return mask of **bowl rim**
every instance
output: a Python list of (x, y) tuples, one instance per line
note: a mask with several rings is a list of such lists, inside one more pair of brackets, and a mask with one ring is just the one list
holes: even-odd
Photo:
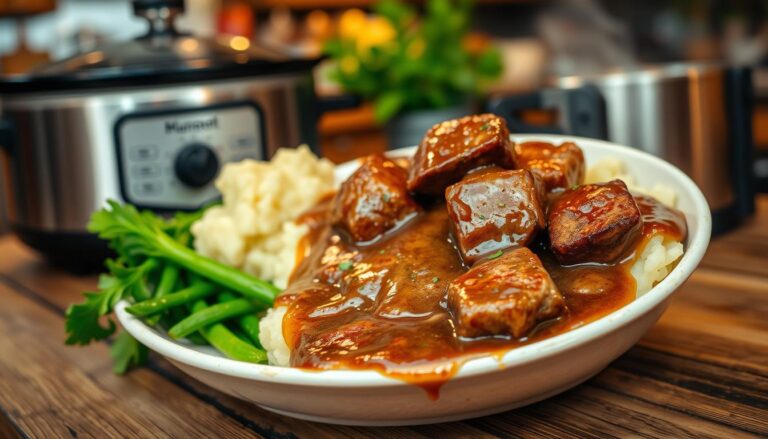
[[(620, 151), (620, 159), (626, 163), (634, 159), (647, 162), (673, 177), (682, 187), (675, 189), (679, 197), (690, 197), (697, 223), (693, 234), (689, 233), (686, 250), (678, 264), (665, 278), (649, 291), (628, 304), (601, 318), (582, 326), (544, 340), (511, 349), (500, 356), (490, 355), (471, 359), (463, 363), (451, 381), (496, 371), (537, 361), (578, 347), (619, 329), (644, 315), (667, 300), (692, 273), (701, 260), (708, 246), (711, 230), (711, 216), (708, 204), (699, 188), (684, 172), (667, 162), (643, 151), (610, 142), (573, 136), (545, 134), (511, 135), (514, 141), (540, 140), (554, 142), (573, 141), (590, 149), (601, 149), (609, 156), (611, 151)], [(115, 312), (124, 329), (149, 348), (177, 363), (223, 375), (278, 384), (320, 387), (375, 387), (411, 385), (404, 381), (389, 377), (373, 370), (315, 370), (300, 368), (273, 366), (236, 361), (219, 355), (202, 352), (175, 341), (160, 333), (126, 311), (127, 301), (121, 301), (116, 305)], [(357, 159), (336, 166), (337, 174), (346, 171), (351, 171), (358, 163)], [(416, 147), (411, 147), (393, 151), (391, 156), (406, 156), (412, 154)]]

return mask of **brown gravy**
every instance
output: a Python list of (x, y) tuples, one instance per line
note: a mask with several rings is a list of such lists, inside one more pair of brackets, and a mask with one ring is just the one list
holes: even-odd
[(467, 270), (449, 238), (449, 221), (444, 203), (435, 204), (424, 212), (373, 243), (363, 246), (350, 244), (348, 239), (329, 225), (326, 219), (332, 200), (328, 198), (301, 219), (311, 230), (305, 250), (306, 256), (296, 269), (289, 287), (276, 301), (276, 306), (285, 305), (289, 309), (283, 324), (284, 337), (292, 351), (291, 366), (318, 369), (372, 369), (423, 387), (431, 397), (437, 397), (440, 385), (457, 372), (463, 362), (471, 358), (491, 354), (500, 355), (511, 348), (557, 335), (602, 317), (632, 301), (635, 296), (635, 282), (629, 271), (634, 255), (653, 233), (662, 233), (676, 240), (684, 239), (686, 231), (683, 216), (648, 197), (637, 197), (644, 221), (643, 237), (621, 263), (613, 265), (588, 264), (565, 266), (558, 264), (543, 239), (531, 247), (539, 256), (564, 296), (569, 312), (562, 317), (543, 323), (522, 340), (501, 336), (466, 339), (457, 336), (451, 314), (447, 306), (446, 290), (450, 281)]

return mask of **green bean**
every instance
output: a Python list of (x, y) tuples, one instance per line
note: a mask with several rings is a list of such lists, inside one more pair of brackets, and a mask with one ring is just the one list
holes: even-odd
[(187, 268), (190, 271), (222, 286), (235, 290), (241, 295), (259, 302), (265, 306), (271, 306), (275, 298), (281, 291), (272, 284), (247, 274), (237, 269), (201, 255), (188, 247), (184, 246), (166, 234), (158, 234), (152, 237), (152, 243), (165, 258)]
[[(164, 323), (165, 321), (164, 327), (166, 331), (181, 321), (192, 313), (192, 307), (195, 302), (189, 302), (182, 306), (175, 307), (165, 312)], [(190, 342), (196, 345), (210, 345), (203, 335), (198, 332), (187, 335), (186, 339)], [(185, 283), (183, 279), (179, 278), (177, 285), (184, 285)], [(200, 279), (199, 282), (205, 282)]]
[[(185, 306), (174, 307), (167, 312), (166, 325), (166, 330), (182, 320), (191, 313), (191, 307), (195, 301), (186, 302)], [(202, 278), (196, 279), (190, 279), (190, 273), (182, 271), (176, 287), (181, 287), (194, 285), (196, 283), (206, 283)]]
[(248, 337), (256, 347), (262, 348), (259, 337), (260, 330), (259, 329), (259, 325), (260, 319), (253, 314), (248, 314), (240, 317), (237, 321), (238, 325)]
[[(260, 330), (259, 327), (259, 323), (260, 319), (254, 314), (247, 314), (237, 318), (237, 325), (244, 333), (249, 340), (258, 348), (262, 348), (259, 337)], [(219, 302), (224, 302), (238, 299), (233, 293), (224, 292), (218, 296)]]
[[(164, 297), (171, 293), (178, 283), (180, 272), (177, 266), (169, 263), (162, 269), (160, 280), (156, 289), (154, 297), (155, 299)], [(153, 326), (157, 324), (162, 316), (158, 314), (147, 319), (147, 324)]]
[(139, 317), (144, 317), (158, 313), (170, 308), (203, 298), (215, 292), (215, 288), (213, 284), (199, 282), (192, 285), (180, 291), (159, 298), (155, 298), (143, 301), (126, 308), (127, 311)]
[(235, 324), (235, 325), (231, 324), (234, 322), (226, 322), (225, 325), (232, 333), (245, 343), (253, 345), (253, 344), (248, 336)]
[(171, 293), (177, 284), (180, 276), (180, 271), (178, 266), (169, 263), (163, 269), (160, 280), (155, 292), (155, 297), (163, 297)]
[(229, 292), (221, 292), (217, 297), (218, 303), (222, 303), (230, 301), (235, 300), (239, 297)]
[(219, 303), (193, 313), (172, 327), (168, 332), (169, 336), (176, 339), (181, 338), (202, 328), (218, 322), (222, 322), (230, 318), (253, 312), (256, 310), (256, 306), (250, 301), (246, 299), (236, 299), (229, 301)]
[[(166, 285), (162, 285), (163, 278), (161, 276), (161, 286), (158, 286), (155, 296), (156, 298), (165, 296), (173, 291), (183, 290), (184, 282), (181, 269), (176, 265), (170, 262), (166, 264), (166, 268), (170, 268), (170, 270), (165, 270), (164, 274), (169, 271)], [(153, 316), (147, 319), (147, 323), (151, 325), (157, 324), (157, 320), (163, 319), (163, 325), (166, 330), (180, 321), (187, 315), (183, 310), (178, 307), (174, 307), (167, 312)], [(174, 236), (177, 242), (184, 246), (188, 246), (191, 239), (191, 235), (188, 230), (185, 231), (177, 230)], [(197, 345), (201, 341), (206, 344), (200, 335), (197, 340)], [(168, 288), (167, 292), (164, 288)]]
[[(268, 359), (265, 351), (254, 347), (240, 339), (234, 334), (222, 323), (216, 323), (206, 328), (202, 328), (200, 332), (211, 345), (228, 357), (236, 360), (257, 363), (265, 363)], [(206, 302), (202, 300), (197, 300), (192, 307), (192, 312), (199, 312), (207, 308)]]

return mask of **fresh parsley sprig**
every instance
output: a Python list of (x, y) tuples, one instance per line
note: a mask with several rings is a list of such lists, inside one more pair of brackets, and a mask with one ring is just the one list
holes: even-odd
[[(79, 304), (71, 305), (66, 312), (65, 328), (67, 333), (66, 343), (73, 345), (86, 345), (93, 341), (105, 339), (115, 332), (115, 323), (106, 316), (112, 313), (114, 307), (122, 298), (133, 297), (142, 300), (149, 296), (146, 284), (148, 273), (158, 267), (157, 261), (153, 259), (148, 259), (141, 264), (132, 268), (125, 267), (122, 261), (108, 260), (106, 264), (109, 273), (100, 275), (97, 292), (84, 292), (85, 301)], [(104, 317), (106, 325), (101, 323)]]

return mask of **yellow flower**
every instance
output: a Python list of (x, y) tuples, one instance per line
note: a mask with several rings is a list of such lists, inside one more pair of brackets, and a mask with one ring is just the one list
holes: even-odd
[(366, 52), (372, 47), (381, 46), (394, 40), (396, 36), (396, 32), (394, 28), (387, 19), (380, 17), (373, 17), (367, 21), (364, 31), (359, 34), (357, 38), (357, 49), (360, 54), (364, 54)]
[(338, 27), (338, 31), (340, 38), (347, 40), (353, 40), (357, 38), (366, 27), (368, 19), (365, 13), (359, 9), (349, 9), (342, 14), (339, 20)]

